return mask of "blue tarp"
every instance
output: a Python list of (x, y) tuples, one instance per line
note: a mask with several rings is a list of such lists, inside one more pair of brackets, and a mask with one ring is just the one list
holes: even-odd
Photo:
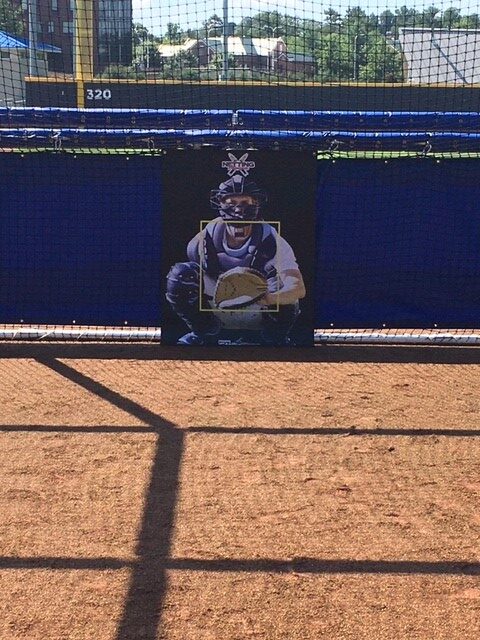
[(0, 125), (17, 123), (26, 126), (42, 126), (49, 125), (71, 127), (77, 124), (90, 128), (137, 128), (164, 129), (168, 127), (178, 129), (223, 129), (229, 127), (233, 130), (260, 131), (268, 135), (268, 131), (284, 131), (293, 134), (300, 132), (322, 132), (326, 131), (375, 132), (476, 132), (480, 132), (480, 112), (423, 112), (339, 111), (222, 110), (208, 109), (135, 109), (31, 107), (0, 108)]
[(192, 128), (200, 128), (207, 127), (224, 128), (231, 124), (234, 112), (230, 110), (208, 110), (198, 109), (194, 110), (174, 109), (112, 109), (78, 108), (34, 107), (5, 107), (0, 109), (0, 126), (18, 125), (31, 126), (47, 126), (64, 127), (83, 126), (91, 128), (110, 129), (129, 127), (139, 129), (154, 128), (158, 129), (171, 128), (180, 129), (185, 127)]
[(54, 154), (5, 154), (0, 154), (0, 206), (2, 213), (0, 217), (0, 322), (64, 324), (159, 326), (160, 318), (162, 157), (81, 155), (77, 157)]
[[(27, 39), (9, 34), (4, 31), (0, 31), (0, 49), (29, 49), (30, 45)], [(61, 49), (52, 45), (37, 42), (35, 48), (39, 51), (51, 53), (61, 53)]]
[[(302, 270), (315, 269), (315, 289), (309, 295), (315, 296), (315, 326), (319, 328), (431, 328), (470, 328), (480, 326), (480, 163), (475, 159), (440, 160), (425, 158), (392, 160), (339, 160), (318, 162), (316, 249), (315, 265), (301, 264)], [(163, 168), (170, 156), (27, 154), (0, 153), (0, 322), (64, 324), (159, 326), (161, 318)], [(187, 178), (179, 172), (179, 189)], [(309, 205), (304, 215), (312, 215)]]
[(475, 159), (436, 160), (407, 158), (385, 162), (376, 160), (342, 160), (320, 163), (317, 204), (316, 327), (354, 328), (475, 328), (480, 324), (480, 163)]

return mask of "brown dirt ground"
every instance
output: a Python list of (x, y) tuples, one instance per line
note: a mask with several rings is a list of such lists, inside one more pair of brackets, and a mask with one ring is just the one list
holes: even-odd
[(281, 640), (464, 640), (480, 636), (480, 423), (480, 348), (318, 347), (309, 351), (220, 350), (216, 352), (162, 348), (154, 345), (0, 344), (0, 640)]

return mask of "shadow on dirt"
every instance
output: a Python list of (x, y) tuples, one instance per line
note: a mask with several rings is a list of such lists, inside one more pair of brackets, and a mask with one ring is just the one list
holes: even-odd
[(455, 364), (480, 364), (480, 347), (442, 346), (362, 345), (320, 345), (312, 348), (248, 347), (187, 347), (165, 346), (155, 343), (78, 343), (0, 342), (0, 358), (73, 359), (111, 359), (203, 361), (271, 362), (319, 362), (396, 363)]
[(242, 572), (360, 574), (423, 574), (480, 575), (480, 563), (457, 561), (424, 562), (419, 560), (399, 561), (296, 558), (287, 560), (263, 559), (219, 559), (171, 558), (172, 543), (179, 486), (179, 480), (186, 435), (192, 432), (221, 433), (345, 435), (420, 435), (479, 436), (478, 430), (430, 429), (405, 429), (385, 428), (379, 429), (327, 428), (297, 429), (205, 427), (182, 429), (141, 405), (111, 389), (60, 360), (69, 358), (171, 360), (258, 360), (304, 362), (340, 362), (345, 361), (368, 362), (422, 362), (480, 364), (480, 348), (323, 347), (307, 350), (217, 350), (167, 348), (153, 345), (29, 344), (1, 344), (0, 358), (33, 358), (52, 371), (143, 422), (143, 426), (67, 427), (36, 425), (0, 425), (0, 431), (104, 432), (152, 432), (158, 434), (138, 537), (135, 560), (129, 561), (113, 558), (0, 558), (0, 569), (41, 568), (56, 570), (89, 569), (98, 570), (130, 568), (131, 577), (124, 607), (114, 640), (126, 640), (141, 636), (145, 640), (154, 640), (159, 637), (162, 611), (167, 588), (167, 571)]
[(133, 565), (129, 588), (120, 623), (117, 631), (116, 640), (126, 640), (134, 637), (138, 629), (142, 629), (142, 639), (151, 640), (157, 638), (163, 602), (166, 590), (166, 560), (170, 555), (180, 470), (184, 444), (184, 433), (162, 417), (58, 360), (45, 357), (37, 359), (40, 363), (69, 380), (145, 423), (150, 429), (158, 434), (150, 479), (146, 494), (136, 553), (138, 559)]

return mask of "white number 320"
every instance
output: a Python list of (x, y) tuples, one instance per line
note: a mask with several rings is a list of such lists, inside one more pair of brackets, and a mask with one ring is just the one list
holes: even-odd
[(112, 96), (110, 89), (86, 89), (86, 100), (110, 100)]

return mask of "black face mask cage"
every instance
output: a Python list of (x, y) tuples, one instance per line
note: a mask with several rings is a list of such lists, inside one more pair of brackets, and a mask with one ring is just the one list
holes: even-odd
[(250, 205), (236, 205), (228, 203), (224, 203), (220, 202), (218, 207), (221, 217), (226, 220), (253, 221), (258, 218), (259, 210), (259, 205), (258, 203)]

